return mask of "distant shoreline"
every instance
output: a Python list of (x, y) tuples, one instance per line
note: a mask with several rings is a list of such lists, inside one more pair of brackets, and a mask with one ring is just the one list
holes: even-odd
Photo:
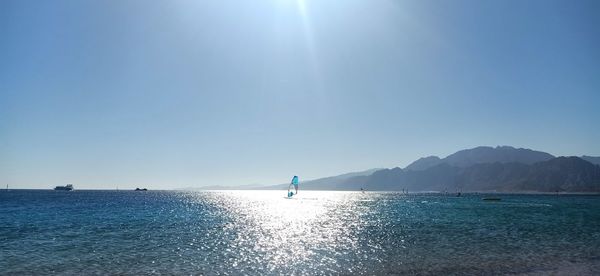
[[(557, 193), (553, 192), (538, 192), (534, 191), (518, 192), (477, 191), (476, 191), (471, 191), (467, 192), (461, 192), (461, 195), (487, 194), (508, 195), (600, 195), (600, 192), (561, 192)], [(274, 189), (205, 189), (177, 189), (177, 191), (190, 191), (199, 192), (208, 191), (217, 192), (230, 191), (285, 191), (282, 189), (278, 190)], [(453, 195), (457, 194), (454, 192), (426, 191), (409, 191), (408, 194), (434, 194)], [(308, 189), (302, 191), (320, 192), (363, 192), (358, 190), (320, 190)], [(366, 193), (402, 193), (402, 191), (378, 190), (367, 190)]]
[[(461, 196), (483, 194), (506, 195), (600, 195), (600, 192), (549, 192), (527, 191), (504, 192), (496, 191), (468, 191), (466, 192), (461, 192)], [(284, 191), (284, 189), (209, 189), (196, 188), (192, 189), (150, 189), (147, 191), (178, 191), (201, 192), (216, 192), (239, 191)], [(442, 195), (455, 196), (456, 192), (425, 191), (409, 191), (408, 195), (421, 194), (438, 194)], [(135, 189), (77, 189), (69, 192), (86, 191), (103, 191), (124, 192), (131, 191), (135, 192)], [(362, 192), (359, 190), (323, 190), (307, 189), (302, 191), (321, 192)], [(55, 191), (52, 189), (34, 189), (12, 188), (7, 190), (10, 191)], [(402, 193), (402, 191), (390, 190), (367, 190), (366, 193)], [(3, 192), (7, 191), (5, 188)]]

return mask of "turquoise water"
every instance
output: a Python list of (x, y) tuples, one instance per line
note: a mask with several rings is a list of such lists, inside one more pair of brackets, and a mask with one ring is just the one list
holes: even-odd
[(285, 199), (285, 191), (242, 191), (208, 192), (152, 191), (147, 192), (89, 191), (60, 192), (52, 191), (0, 191), (0, 275), (42, 274), (199, 274), (420, 274), (425, 275), (472, 274), (476, 275), (517, 274), (553, 270), (565, 265), (588, 266), (587, 274), (599, 274), (598, 266), (589, 266), (600, 261), (600, 196), (501, 195), (501, 202), (484, 202), (481, 195), (468, 195), (461, 197), (428, 194), (420, 195), (404, 195), (397, 193), (372, 193), (303, 191), (294, 199)]

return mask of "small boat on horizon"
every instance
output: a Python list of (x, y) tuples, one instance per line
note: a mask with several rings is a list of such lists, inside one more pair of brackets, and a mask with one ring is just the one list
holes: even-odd
[(489, 197), (487, 198), (483, 198), (484, 201), (501, 201), (501, 198), (493, 197)]
[(57, 186), (53, 189), (56, 191), (72, 191), (74, 188), (72, 184), (68, 184), (65, 186)]
[(135, 191), (148, 191), (148, 189), (146, 188), (139, 189), (141, 188), (136, 188)]

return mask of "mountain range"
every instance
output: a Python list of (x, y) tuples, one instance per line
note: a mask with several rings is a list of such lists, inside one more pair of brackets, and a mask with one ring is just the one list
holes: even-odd
[(461, 150), (442, 159), (436, 156), (432, 156), (419, 159), (415, 161), (406, 167), (405, 170), (424, 170), (443, 163), (456, 167), (465, 168), (476, 164), (487, 163), (493, 163), (497, 162), (504, 163), (514, 163), (531, 164), (552, 159), (554, 156), (544, 152), (527, 149), (510, 147), (509, 146), (489, 147), (482, 146), (471, 149)]
[[(555, 192), (600, 193), (600, 157), (585, 156), (577, 157), (557, 157), (545, 152), (507, 146), (489, 147), (483, 146), (470, 149), (461, 150), (443, 158), (432, 156), (421, 158), (411, 163), (403, 169), (398, 167), (390, 169), (373, 169), (301, 182), (301, 189), (308, 190), (345, 190), (354, 191), (362, 189), (374, 191), (397, 191), (406, 190), (415, 192), (419, 191), (456, 192)], [(258, 185), (231, 187), (225, 189), (286, 189), (289, 184), (279, 184), (266, 186)]]
[[(341, 190), (354, 191), (362, 189), (373, 191), (397, 191), (406, 190), (414, 192), (517, 192), (559, 192), (582, 193), (600, 193), (600, 157), (586, 156), (577, 157), (573, 156), (566, 157), (562, 156), (557, 157), (545, 152), (507, 146), (489, 147), (484, 146), (458, 151), (443, 158), (432, 156), (420, 158), (404, 168), (374, 169), (305, 181), (301, 181), (301, 190)], [(280, 190), (288, 188), (288, 184), (266, 185), (253, 184), (242, 186), (218, 186), (204, 187), (200, 189)]]
[(583, 155), (585, 156), (581, 156), (581, 159), (585, 160), (593, 164), (600, 165), (600, 157), (595, 157), (589, 156)]
[(600, 166), (593, 164), (578, 157), (557, 157), (551, 159), (530, 164), (518, 162), (498, 162), (477, 163), (470, 166), (461, 167), (443, 163), (419, 171), (411, 170), (403, 170), (399, 168), (378, 171), (367, 177), (350, 179), (347, 183), (350, 188), (360, 186), (370, 190), (396, 190), (407, 189), (412, 191), (487, 192), (600, 192)]
[[(302, 189), (313, 190), (323, 190), (323, 187), (330, 187), (339, 185), (343, 185), (344, 182), (351, 178), (359, 176), (366, 176), (371, 174), (377, 171), (382, 170), (382, 168), (375, 168), (363, 171), (347, 173), (335, 176), (326, 177), (313, 180), (302, 181)], [(289, 182), (284, 184), (270, 185), (264, 185), (254, 184), (238, 186), (206, 186), (198, 188), (184, 188), (187, 190), (191, 189), (195, 190), (199, 189), (202, 190), (279, 190), (288, 188)]]

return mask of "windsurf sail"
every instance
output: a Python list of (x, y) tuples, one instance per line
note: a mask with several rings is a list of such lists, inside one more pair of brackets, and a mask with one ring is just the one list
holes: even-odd
[[(298, 191), (299, 180), (298, 176), (294, 176), (291, 181), (290, 185), (288, 187), (288, 197), (291, 197), (299, 192)], [(292, 191), (293, 190), (295, 191)]]

